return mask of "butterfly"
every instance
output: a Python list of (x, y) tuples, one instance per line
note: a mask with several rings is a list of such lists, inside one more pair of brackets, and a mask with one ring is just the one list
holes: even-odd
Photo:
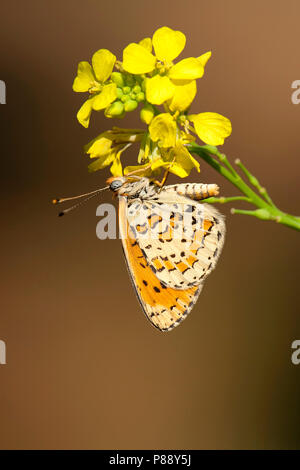
[(225, 240), (225, 228), (224, 217), (211, 205), (198, 202), (202, 199), (219, 194), (218, 186), (214, 184), (179, 184), (160, 187), (145, 177), (112, 177), (107, 180), (109, 187), (119, 198), (119, 226), (127, 268), (142, 309), (154, 327), (163, 332), (170, 331), (184, 320), (195, 305), (207, 276), (214, 268), (220, 255)]
[[(133, 286), (144, 313), (154, 327), (163, 332), (170, 331), (181, 323), (191, 311), (199, 296), (206, 278), (215, 267), (223, 247), (225, 236), (225, 227), (224, 216), (216, 209), (209, 204), (199, 202), (210, 196), (216, 196), (219, 192), (218, 186), (214, 184), (191, 183), (170, 185), (159, 184), (145, 177), (131, 175), (108, 178), (106, 187), (74, 198), (53, 199), (55, 204), (87, 196), (86, 200), (98, 195), (102, 190), (110, 189), (119, 200), (119, 226), (126, 263)], [(84, 202), (82, 201), (58, 215), (63, 215)]]

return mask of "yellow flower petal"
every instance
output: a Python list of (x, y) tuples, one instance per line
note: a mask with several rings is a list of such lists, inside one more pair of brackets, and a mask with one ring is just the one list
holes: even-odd
[(149, 159), (150, 150), (151, 144), (151, 140), (148, 132), (146, 133), (145, 133), (142, 139), (139, 151), (137, 160), (139, 164), (142, 162), (147, 162)]
[(179, 31), (175, 31), (168, 27), (162, 27), (157, 30), (154, 34), (152, 40), (156, 56), (160, 61), (165, 61), (168, 63), (172, 62), (182, 51), (185, 47), (186, 39), (185, 35)]
[(131, 166), (127, 166), (124, 170), (124, 174), (125, 176), (132, 172), (136, 173), (136, 175), (140, 176), (144, 176), (149, 175), (150, 177), (151, 172), (151, 168), (149, 168), (149, 163), (146, 163), (142, 165)]
[(152, 141), (157, 142), (160, 147), (171, 147), (175, 146), (176, 138), (176, 123), (172, 116), (168, 113), (161, 113), (153, 119), (149, 127), (149, 131)]
[(103, 133), (84, 146), (84, 149), (85, 153), (89, 154), (90, 158), (102, 157), (103, 156), (110, 152), (112, 144), (112, 138), (108, 138), (105, 133)]
[(175, 90), (175, 87), (169, 79), (168, 77), (164, 76), (157, 75), (153, 77), (146, 79), (146, 95), (147, 101), (153, 104), (160, 105), (166, 101), (172, 98)]
[(180, 132), (180, 136), (178, 140), (184, 145), (192, 143), (196, 141), (196, 137), (190, 134), (188, 134), (182, 130)]
[(189, 153), (187, 149), (182, 143), (178, 142), (172, 151), (170, 157), (172, 160), (175, 156), (177, 165), (182, 167), (181, 168), (187, 173), (186, 177), (194, 167), (197, 171), (200, 172), (200, 165), (198, 161)]
[(95, 77), (93, 73), (91, 65), (86, 61), (81, 61), (83, 62), (79, 62), (78, 66), (77, 75), (73, 83), (73, 91), (78, 92), (84, 92), (88, 91), (91, 85), (91, 82), (95, 81)]
[(154, 70), (156, 62), (156, 59), (146, 48), (139, 44), (131, 43), (124, 49), (123, 54), (123, 68), (128, 72), (134, 74), (141, 74), (148, 73)]
[(88, 165), (88, 170), (91, 172), (98, 171), (96, 170), (102, 169), (106, 167), (112, 163), (114, 159), (115, 153), (113, 152), (110, 153), (105, 155), (99, 158), (95, 161), (92, 163)]
[(115, 55), (110, 52), (109, 50), (105, 49), (100, 49), (93, 55), (92, 59), (92, 63), (95, 74), (97, 79), (103, 84), (110, 76), (112, 72), (116, 59)]
[[(174, 148), (165, 157), (164, 155), (158, 159), (152, 164), (151, 169), (154, 170), (161, 167), (168, 168), (170, 172), (182, 178), (188, 176), (193, 168), (196, 168), (197, 171), (200, 172), (200, 165), (198, 161), (193, 157), (191, 155), (185, 147), (179, 142), (178, 142)], [(175, 161), (173, 160), (175, 156)]]
[(197, 58), (200, 62), (203, 67), (205, 67), (206, 64), (210, 58), (212, 54), (210, 50), (209, 52), (207, 52), (203, 54)]
[(175, 84), (175, 91), (172, 99), (170, 100), (169, 105), (170, 110), (174, 112), (179, 111), (181, 112), (185, 110), (190, 106), (193, 101), (195, 97), (197, 92), (197, 88), (196, 81), (194, 80), (187, 83), (184, 80), (183, 82), (179, 81), (173, 81), (173, 84)]
[(182, 60), (172, 67), (171, 68), (168, 73), (169, 78), (176, 80), (191, 80), (203, 77), (204, 72), (204, 68), (200, 61), (196, 58), (190, 57), (192, 58), (187, 58)]
[(151, 170), (154, 171), (158, 169), (158, 168), (165, 167), (170, 167), (171, 160), (170, 162), (169, 158), (168, 160), (164, 160), (161, 157), (155, 160), (154, 160), (151, 166)]
[(152, 42), (151, 38), (146, 38), (142, 39), (139, 43), (139, 45), (140, 45), (146, 49), (147, 51), (151, 53), (152, 51)]
[(192, 165), (189, 169), (187, 169), (182, 167), (180, 163), (176, 162), (176, 161), (172, 163), (172, 159), (164, 160), (161, 158), (156, 160), (155, 160), (151, 166), (151, 170), (154, 171), (160, 168), (169, 168), (170, 173), (172, 173), (182, 178), (184, 178), (188, 176), (193, 167)]
[(155, 114), (155, 111), (152, 105), (151, 104), (146, 102), (140, 112), (140, 119), (145, 123), (148, 125), (149, 125)]
[(121, 154), (121, 152), (118, 152), (115, 158), (111, 167), (110, 166), (110, 170), (113, 176), (122, 176), (122, 166), (120, 158)]
[(117, 87), (115, 83), (110, 83), (112, 84), (105, 85), (102, 90), (99, 94), (95, 95), (93, 103), (93, 109), (97, 111), (104, 109), (112, 103), (117, 97), (117, 93), (116, 91)]
[(85, 101), (79, 110), (77, 114), (77, 118), (81, 125), (82, 124), (86, 129), (89, 125), (90, 117), (91, 115), (94, 97), (92, 97)]
[(230, 135), (232, 131), (232, 128), (230, 120), (223, 116), (217, 113), (205, 112), (207, 113), (201, 113), (197, 115), (192, 115), (188, 116), (188, 119), (193, 122), (197, 134), (201, 140), (207, 144), (216, 146), (224, 144), (224, 139)]

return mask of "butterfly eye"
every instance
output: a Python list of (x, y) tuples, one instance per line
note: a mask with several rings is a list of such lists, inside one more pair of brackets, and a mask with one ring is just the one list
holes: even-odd
[(123, 181), (121, 180), (115, 179), (117, 180), (113, 180), (110, 185), (110, 189), (113, 191), (115, 191), (119, 189), (123, 184)]

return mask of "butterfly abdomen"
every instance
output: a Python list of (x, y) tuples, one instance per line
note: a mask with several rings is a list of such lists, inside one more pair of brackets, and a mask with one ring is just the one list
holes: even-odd
[(183, 184), (171, 185), (164, 188), (164, 192), (176, 193), (178, 195), (187, 197), (194, 200), (201, 200), (210, 197), (219, 195), (219, 189), (218, 185), (214, 184), (192, 183), (185, 183), (187, 184), (181, 183)]

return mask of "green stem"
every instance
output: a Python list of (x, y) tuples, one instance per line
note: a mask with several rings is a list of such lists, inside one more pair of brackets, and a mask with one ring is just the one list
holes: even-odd
[(275, 207), (275, 206), (272, 200), (268, 194), (266, 188), (262, 187), (256, 177), (249, 172), (249, 171), (242, 163), (239, 159), (235, 159), (235, 164), (241, 169), (248, 179), (250, 183), (254, 186), (265, 199), (269, 204)]
[[(189, 151), (198, 155), (219, 173), (233, 184), (244, 196), (231, 197), (227, 198), (208, 198), (205, 202), (231, 202), (234, 200), (240, 200), (248, 202), (254, 205), (258, 209), (252, 210), (231, 209), (233, 214), (242, 214), (254, 216), (262, 220), (272, 220), (289, 227), (300, 231), (300, 218), (286, 213), (278, 209), (272, 201), (265, 188), (262, 187), (258, 181), (244, 166), (238, 159), (236, 163), (247, 178), (252, 186), (259, 192), (259, 195), (245, 182), (232, 166), (225, 155), (219, 152), (217, 148), (212, 146), (207, 145), (201, 146), (195, 143), (188, 145)], [(214, 155), (217, 159), (213, 158)]]
[(210, 197), (206, 199), (203, 200), (203, 202), (208, 203), (213, 203), (211, 204), (217, 203), (221, 203), (221, 204), (229, 202), (238, 201), (242, 201), (249, 202), (250, 204), (251, 200), (247, 197), (241, 196), (234, 196), (232, 197)]

